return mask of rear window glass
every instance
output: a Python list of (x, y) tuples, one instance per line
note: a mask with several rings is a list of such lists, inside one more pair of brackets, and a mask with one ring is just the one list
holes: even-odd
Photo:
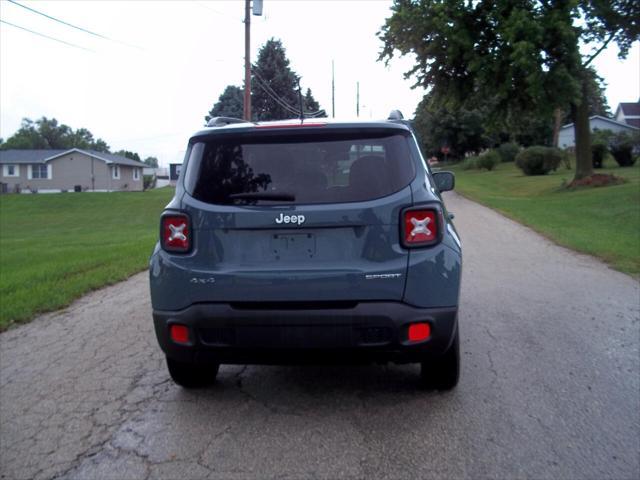
[(361, 131), (356, 133), (319, 133), (299, 135), (246, 135), (237, 137), (221, 136), (194, 143), (189, 157), (185, 179), (185, 187), (192, 196), (202, 201), (217, 204), (306, 204), (362, 201), (386, 196), (407, 186), (415, 175), (409, 147), (410, 136), (395, 132), (371, 133)]

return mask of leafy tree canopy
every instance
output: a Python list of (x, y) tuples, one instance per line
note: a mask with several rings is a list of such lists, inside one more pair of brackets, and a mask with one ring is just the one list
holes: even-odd
[(149, 156), (143, 160), (143, 163), (147, 164), (149, 167), (154, 168), (158, 168), (159, 164), (157, 157)]
[(125, 150), (120, 150), (114, 153), (117, 155), (133, 160), (141, 162), (140, 156), (137, 153)]
[[(604, 81), (596, 72), (593, 68), (587, 67), (585, 74), (586, 89), (587, 93), (586, 102), (588, 105), (588, 110), (589, 116), (598, 115), (603, 116), (611, 119), (613, 115), (605, 96), (605, 90)], [(571, 109), (571, 105), (567, 104), (563, 110), (566, 114), (563, 123), (570, 123), (574, 121)]]
[(0, 143), (0, 148), (5, 149), (65, 149), (76, 148), (100, 151), (101, 152), (109, 152), (109, 147), (105, 141), (101, 139), (95, 139), (93, 135), (89, 130), (82, 128), (75, 130), (64, 124), (60, 124), (55, 118), (49, 119), (46, 116), (34, 121), (24, 117), (20, 129), (13, 135), (4, 142)]
[[(595, 0), (560, 0), (552, 2), (527, 0), (507, 0), (470, 2), (461, 0), (395, 0), (391, 14), (378, 34), (385, 44), (379, 58), (388, 61), (397, 52), (414, 55), (417, 63), (405, 75), (416, 79), (415, 85), (434, 90), (437, 102), (450, 109), (482, 105), (487, 98), (492, 98), (493, 107), (487, 119), (492, 124), (513, 125), (524, 115), (550, 116), (554, 110), (572, 103), (574, 119), (581, 104), (580, 122), (576, 121), (576, 147), (578, 158), (576, 178), (592, 174), (589, 146), (587, 68), (593, 59), (611, 42), (617, 43), (621, 57), (626, 56), (631, 45), (640, 35), (640, 3), (626, 0), (609, 1)], [(581, 44), (592, 48), (590, 54), (583, 57), (580, 52)]]
[(461, 158), (467, 153), (477, 153), (491, 144), (484, 122), (486, 112), (481, 109), (466, 109), (450, 110), (432, 102), (432, 95), (426, 95), (417, 107), (414, 120), (414, 126), (426, 154), (430, 156), (441, 156), (441, 150), (444, 146), (449, 148), (448, 155), (452, 158)]
[(218, 100), (209, 112), (205, 117), (205, 125), (212, 117), (224, 117), (243, 118), (244, 90), (236, 86), (230, 85), (225, 88), (224, 92), (220, 95)]

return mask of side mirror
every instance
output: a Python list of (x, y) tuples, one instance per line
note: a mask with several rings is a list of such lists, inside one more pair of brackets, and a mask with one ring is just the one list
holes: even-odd
[(450, 191), (454, 189), (455, 185), (455, 176), (452, 172), (446, 171), (441, 171), (439, 172), (435, 172), (432, 174), (437, 188), (440, 192)]

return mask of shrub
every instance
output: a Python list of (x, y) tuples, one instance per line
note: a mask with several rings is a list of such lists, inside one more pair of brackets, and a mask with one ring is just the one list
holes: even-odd
[(513, 142), (509, 142), (500, 145), (497, 149), (497, 151), (500, 156), (502, 162), (511, 162), (515, 161), (515, 159), (520, 150), (519, 144)]
[(475, 156), (471, 156), (473, 157), (468, 157), (463, 161), (462, 165), (462, 169), (464, 170), (468, 170), (477, 169), (478, 167), (477, 162), (479, 157)]
[(476, 162), (477, 168), (482, 169), (486, 169), (490, 172), (500, 162), (501, 158), (499, 154), (495, 150), (491, 150), (482, 154), (478, 157)]
[(591, 147), (592, 153), (592, 162), (594, 168), (602, 168), (605, 157), (608, 149), (606, 144), (598, 143), (593, 143)]
[(147, 190), (153, 188), (155, 188), (156, 184), (156, 176), (154, 175), (144, 175), (143, 178), (143, 190)]
[(611, 137), (609, 145), (610, 145), (610, 150), (615, 160), (621, 167), (632, 166), (636, 160), (633, 155), (633, 149), (638, 147), (640, 143), (638, 135), (631, 135), (625, 132), (619, 132)]
[(591, 136), (592, 163), (594, 168), (602, 168), (605, 157), (606, 158), (613, 132), (609, 130), (594, 129)]
[(521, 151), (517, 154), (515, 162), (518, 167), (522, 170), (525, 175), (544, 175), (557, 168), (563, 160), (564, 154), (561, 150), (552, 147), (534, 146)]

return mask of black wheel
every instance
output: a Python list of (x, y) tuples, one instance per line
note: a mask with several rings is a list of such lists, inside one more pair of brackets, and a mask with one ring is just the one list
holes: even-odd
[(459, 380), (460, 362), (459, 339), (459, 332), (457, 329), (451, 345), (442, 356), (428, 359), (421, 363), (421, 380), (423, 385), (429, 388), (434, 388), (438, 390), (450, 390), (456, 387)]
[(187, 363), (180, 362), (167, 357), (167, 366), (172, 380), (177, 384), (185, 388), (199, 388), (211, 385), (215, 381), (219, 368), (218, 364), (203, 366)]

